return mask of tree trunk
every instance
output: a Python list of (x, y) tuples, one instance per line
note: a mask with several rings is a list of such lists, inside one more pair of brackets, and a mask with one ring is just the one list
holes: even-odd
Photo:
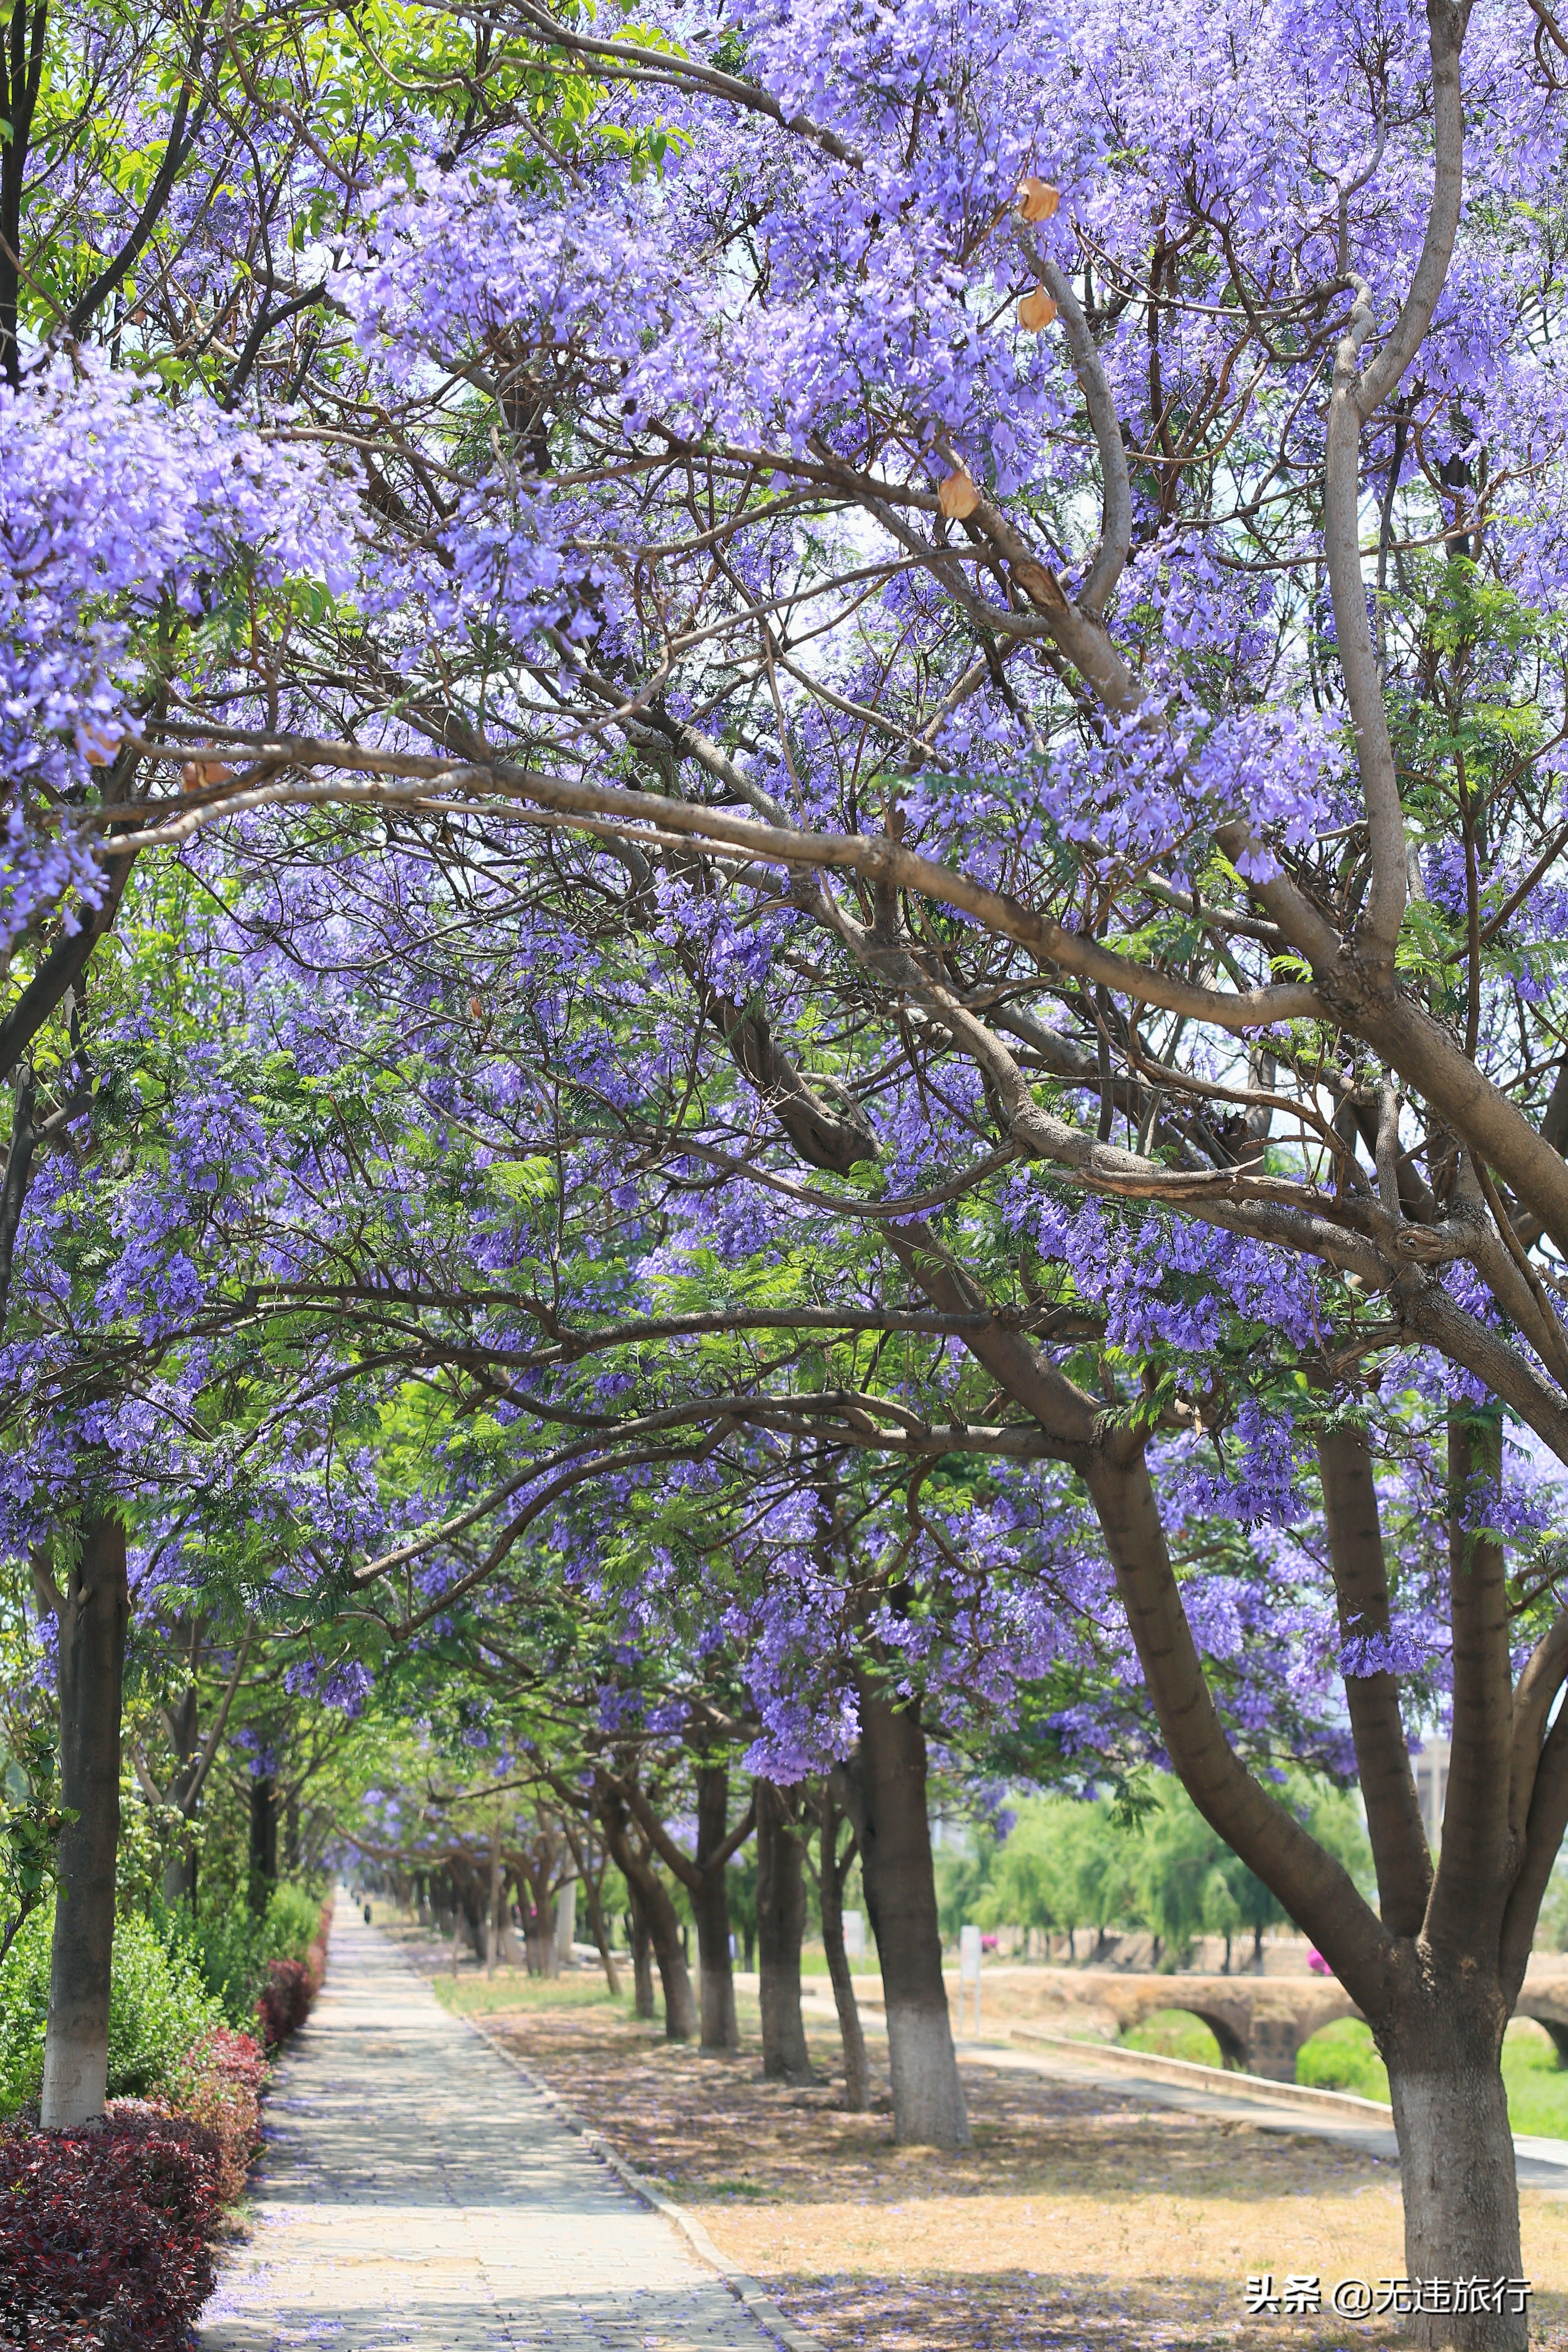
[(697, 2010), (681, 1942), (681, 1926), (671, 1897), (649, 1860), (639, 1851), (631, 1835), (624, 1799), (611, 1791), (605, 1800), (602, 1816), (606, 1843), (633, 1895), (634, 1905), (651, 1938), (664, 1992), (666, 2038), (680, 2042), (691, 2039), (698, 2027)]
[(270, 1772), (256, 1774), (249, 1786), (249, 1903), (253, 1912), (263, 1913), (278, 1881), (277, 1828), (278, 1805), (275, 1778)]
[(454, 1878), (458, 1906), (459, 1935), (464, 1929), (477, 1961), (484, 1958), (484, 1905), (478, 1878), (466, 1862), (460, 1875), (455, 1870)]
[(682, 1943), (681, 1925), (670, 1895), (650, 1871), (651, 1885), (641, 1890), (643, 1909), (659, 1975), (664, 2000), (666, 2039), (675, 2042), (688, 2042), (699, 2032), (699, 2016)]
[(846, 2109), (852, 2113), (867, 2112), (869, 2105), (869, 2072), (866, 2046), (844, 1940), (842, 1899), (844, 1887), (858, 1843), (853, 1835), (841, 1858), (837, 1852), (837, 1832), (844, 1815), (829, 1791), (824, 1790), (819, 1891), (825, 1948), (842, 2041), (846, 2084)]
[(491, 1846), (485, 1960), (487, 1977), (494, 1977), (499, 1960), (501, 1937), (501, 1909), (503, 1891), (503, 1857), (498, 1834)]
[(917, 1706), (891, 1705), (859, 1676), (861, 1738), (855, 1765), (846, 1778), (858, 1801), (857, 1827), (868, 1908), (878, 1946), (884, 1992), (893, 2095), (895, 2142), (952, 2149), (969, 2145), (970, 2132), (952, 2039), (945, 1985), (926, 1801), (926, 1750)]
[(608, 1993), (612, 1999), (619, 1999), (621, 1991), (619, 1977), (609, 1938), (603, 1907), (601, 1885), (594, 1876), (588, 1874), (583, 1881), (589, 1914), (590, 1929), (605, 1971)]
[(574, 1879), (566, 1882), (557, 1891), (554, 1906), (554, 1965), (552, 1975), (559, 1974), (563, 1966), (571, 1964), (576, 1931), (577, 1882)]
[(756, 1900), (763, 2078), (804, 2083), (811, 2078), (811, 2068), (801, 2010), (801, 1953), (806, 1910), (802, 1850), (784, 1792), (773, 1783), (759, 1779), (753, 1785), (756, 1811), (757, 1857)]
[[(1520, 2225), (1514, 2151), (1500, 2063), (1507, 2005), (1498, 1985), (1479, 1983), (1472, 1968), (1438, 1970), (1428, 1948), (1416, 1947), (1426, 1963), (1422, 1980), (1377, 2021), (1377, 2039), (1388, 2067), (1404, 2193), (1406, 2274), (1413, 2280), (1518, 2280), (1521, 2277)], [(1530, 2334), (1524, 2313), (1419, 2314), (1411, 2320), (1413, 2342), (1446, 2352), (1526, 2352)]]
[(699, 1766), (696, 1775), (698, 1803), (696, 1862), (700, 1877), (689, 1890), (698, 1934), (701, 2021), (701, 2047), (708, 2052), (738, 2053), (740, 2042), (735, 2006), (726, 1864), (710, 1860), (725, 1843), (728, 1832), (728, 1773), (722, 1767)]
[(92, 1514), (81, 1525), (79, 1551), (57, 1612), (62, 1805), (77, 1815), (60, 1833), (57, 1861), (58, 1882), (52, 1944), (41, 2118), (46, 2128), (76, 2127), (101, 2117), (105, 2099), (120, 1808), (121, 1718), (129, 1610), (124, 1528), (113, 1516)]
[(656, 2005), (653, 1979), (653, 1950), (651, 1935), (645, 1916), (634, 1892), (631, 1928), (634, 1981), (634, 2012), (638, 2020), (650, 2021), (656, 2016)]
[(196, 1891), (196, 1861), (194, 1825), (189, 1820), (188, 1791), (195, 1771), (198, 1723), (198, 1694), (194, 1681), (169, 1712), (177, 1769), (167, 1790), (168, 1801), (187, 1817), (187, 1825), (175, 1834), (175, 1843), (162, 1874), (163, 1902), (171, 1909), (188, 1905), (194, 1915)]

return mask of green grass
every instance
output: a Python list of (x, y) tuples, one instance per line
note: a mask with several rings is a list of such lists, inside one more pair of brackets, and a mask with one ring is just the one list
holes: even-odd
[(1296, 2067), (1297, 2083), (1312, 2087), (1342, 2091), (1387, 2104), (1389, 2095), (1386, 2070), (1373, 2044), (1369, 2028), (1360, 2020), (1339, 2020), (1321, 2029), (1298, 2053)]
[(598, 2007), (616, 2016), (630, 2016), (633, 2003), (629, 1993), (613, 2000), (601, 1978), (593, 1979), (570, 1977), (554, 1979), (531, 1978), (524, 1971), (502, 1969), (492, 1979), (478, 1975), (438, 1975), (432, 1979), (433, 1990), (443, 2006), (456, 2014), (467, 2015), (521, 2009)]
[[(826, 1953), (822, 1948), (807, 1945), (803, 1948), (801, 1958), (801, 1973), (804, 1978), (827, 1979), (829, 1972)], [(851, 1974), (859, 1975), (876, 1973), (876, 1962), (873, 1950), (868, 1950), (866, 1958), (849, 1962)], [(734, 1965), (738, 1973), (744, 1970), (743, 1955), (737, 1957)]]
[[(1568, 2072), (1563, 2071), (1549, 2038), (1530, 2021), (1517, 2020), (1508, 2027), (1503, 2048), (1502, 2070), (1513, 2130), (1528, 2135), (1568, 2139)], [(1387, 2074), (1365, 2023), (1345, 2019), (1321, 2029), (1298, 2053), (1297, 2081), (1318, 2087), (1344, 2090), (1387, 2104), (1389, 2097)]]
[(1502, 2062), (1512, 2129), (1522, 2134), (1568, 2139), (1568, 2072), (1563, 2072), (1549, 2037), (1531, 2021), (1517, 2020), (1507, 2028)]
[(1223, 2062), (1219, 2045), (1211, 2029), (1188, 2011), (1172, 2009), (1154, 2012), (1121, 2036), (1121, 2047), (1172, 2058), (1218, 2067)]

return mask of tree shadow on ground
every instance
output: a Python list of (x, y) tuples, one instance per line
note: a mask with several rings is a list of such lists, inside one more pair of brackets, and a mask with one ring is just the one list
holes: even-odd
[[(845, 2115), (834, 2036), (811, 2037), (819, 2080), (807, 2087), (763, 2084), (755, 2040), (735, 2059), (710, 2056), (607, 2015), (538, 2009), (486, 2024), (630, 2161), (700, 2217), (723, 2252), (760, 2279), (789, 2315), (837, 2352), (1118, 2352), (1133, 2343), (1164, 2352), (1341, 2352), (1397, 2341), (1396, 2323), (1246, 2317), (1245, 2282), (1259, 2271), (1376, 2280), (1403, 2269), (1397, 2167), (1345, 2144), (1142, 2105), (1136, 2095), (965, 2064), (974, 2146), (953, 2155), (892, 2146), (885, 2061), (876, 2053), (873, 2113)], [(1568, 2203), (1526, 2195), (1526, 2249), (1537, 2283), (1538, 2342), (1568, 2350)]]

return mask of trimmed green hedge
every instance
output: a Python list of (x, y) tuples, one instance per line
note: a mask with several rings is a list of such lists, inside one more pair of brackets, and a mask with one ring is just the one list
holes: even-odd
[[(277, 1888), (263, 1914), (254, 1914), (241, 1898), (224, 1912), (194, 1923), (182, 1912), (123, 1916), (116, 1922), (109, 2042), (109, 2096), (147, 2096), (174, 2090), (182, 2056), (219, 2024), (253, 2033), (257, 2029), (256, 2002), (273, 1960), (306, 1960), (321, 1914), (319, 1898), (294, 1885)], [(0, 1969), (0, 2116), (13, 2113), (37, 2095), (41, 2085), (53, 1915), (50, 1904), (29, 1918)]]
[[(171, 1948), (150, 1920), (133, 1915), (117, 1922), (114, 1943), (109, 2036), (108, 2093), (111, 2096), (144, 2096), (174, 2088), (183, 2054), (225, 2019), (189, 1958), (178, 1948)], [(37, 2095), (41, 2085), (53, 1916), (50, 1905), (29, 1919), (0, 1969), (0, 2113), (13, 2112)]]
[(280, 1958), (305, 1961), (321, 1920), (321, 1899), (297, 1885), (282, 1885), (274, 1889), (264, 1913), (253, 1913), (243, 1895), (237, 1896), (224, 1912), (201, 1916), (193, 1925), (187, 1914), (170, 1915), (165, 1930), (171, 1942), (184, 1946), (211, 1996), (218, 2002), (227, 2021), (237, 2030), (254, 2030), (256, 2003), (272, 1961)]

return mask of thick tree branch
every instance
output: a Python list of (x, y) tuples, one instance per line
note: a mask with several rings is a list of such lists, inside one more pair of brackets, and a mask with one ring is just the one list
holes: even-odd
[(1504, 1998), (1510, 2007), (1517, 2000), (1531, 1954), (1541, 1905), (1568, 1828), (1568, 1708), (1564, 1709), (1547, 1731), (1534, 1771), (1520, 1867), (1508, 1895), (1500, 1939), (1500, 1967)]
[[(229, 816), (271, 806), (328, 804), (410, 806), (449, 815), (468, 805), (505, 816), (509, 800), (521, 799), (589, 829), (601, 821), (629, 840), (672, 835), (718, 856), (732, 850), (761, 865), (806, 870), (851, 872), (889, 891), (907, 891), (954, 908), (1040, 957), (1119, 993), (1237, 1032), (1321, 1014), (1317, 991), (1295, 982), (1234, 992), (1207, 989), (1119, 953), (931, 859), (905, 848), (889, 835), (818, 835), (614, 787), (580, 783), (502, 763), (466, 766), (320, 740), (209, 731), (212, 740), (193, 756), (218, 761), (238, 746), (257, 755), (258, 769), (339, 769), (339, 777), (251, 782), (243, 777), (197, 807), (150, 806), (136, 847), (175, 846)], [(137, 748), (159, 759), (192, 757), (191, 750), (147, 742)], [(351, 784), (344, 778), (356, 772), (379, 781)]]
[(1200, 1811), (1324, 1953), (1342, 1984), (1367, 2014), (1375, 2018), (1385, 2005), (1396, 1940), (1366, 1904), (1347, 1873), (1245, 1769), (1226, 1740), (1205, 1680), (1171, 1564), (1154, 1492), (1141, 1456), (1127, 1460), (1098, 1446), (1086, 1461), (1085, 1474), (1164, 1742), (1181, 1780)]
[(1500, 1475), (1501, 1422), (1473, 1423), (1455, 1408), (1448, 1423), (1450, 1598), (1453, 1677), (1451, 1748), (1442, 1839), (1427, 1916), (1427, 1937), (1437, 1946), (1473, 1952), (1500, 1935), (1503, 1912), (1521, 1857), (1510, 1826), (1512, 1696), (1505, 1552), (1492, 1528), (1494, 1494)]
[[(1419, 1807), (1394, 1672), (1346, 1674), (1345, 1687), (1384, 1923), (1395, 1935), (1415, 1935), (1426, 1914), (1433, 1869)], [(1363, 1429), (1344, 1424), (1320, 1434), (1318, 1454), (1342, 1643), (1387, 1643), (1391, 1622), (1386, 1565), (1370, 1448)]]
[(1568, 1674), (1568, 1615), (1560, 1615), (1539, 1641), (1518, 1680), (1513, 1697), (1510, 1790), (1510, 1823), (1515, 1835), (1525, 1835), (1549, 1714)]

